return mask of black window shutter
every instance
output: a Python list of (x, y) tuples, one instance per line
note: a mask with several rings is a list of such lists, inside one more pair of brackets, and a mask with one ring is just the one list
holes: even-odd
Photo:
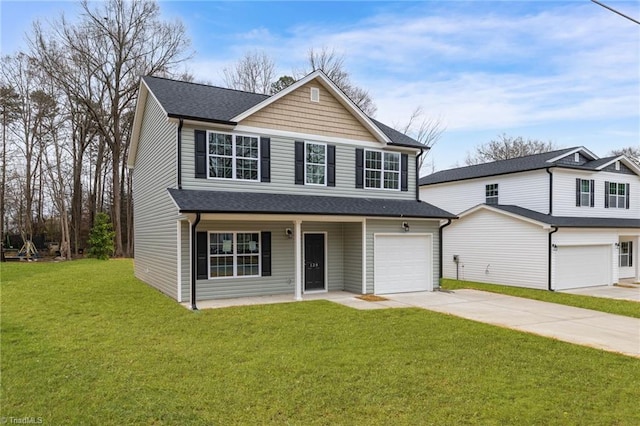
[(576, 206), (580, 207), (579, 206), (581, 205), (581, 180), (580, 178), (576, 178)]
[(625, 191), (626, 197), (626, 201), (625, 206), (626, 204), (626, 209), (629, 209), (630, 207), (630, 184), (627, 183), (626, 186), (626, 193)]
[(271, 253), (271, 232), (263, 231), (265, 232), (261, 232), (261, 262), (262, 276), (272, 276)]
[(266, 137), (261, 137), (260, 140), (261, 162), (260, 166), (261, 170), (261, 182), (270, 182), (270, 138)]
[(335, 167), (336, 160), (335, 149), (335, 145), (327, 145), (327, 186), (335, 187), (336, 165)]
[(197, 267), (197, 279), (207, 279), (208, 277), (207, 256), (208, 232), (197, 232), (197, 243), (196, 247)]
[(194, 130), (195, 150), (195, 178), (207, 178), (207, 156), (206, 131), (200, 130)]
[(295, 184), (304, 185), (304, 141), (295, 141)]
[(364, 174), (364, 150), (360, 148), (356, 148), (356, 177), (355, 188), (363, 188)]
[(408, 191), (408, 154), (401, 154), (401, 191)]
[(590, 207), (594, 207), (595, 205), (595, 184), (594, 180), (590, 180)]
[(605, 183), (604, 198), (604, 206), (605, 208), (609, 208), (609, 189), (610, 183), (606, 181)]
[(633, 266), (633, 243), (634, 242), (630, 241), (628, 243), (629, 250), (628, 251), (628, 266), (631, 267)]

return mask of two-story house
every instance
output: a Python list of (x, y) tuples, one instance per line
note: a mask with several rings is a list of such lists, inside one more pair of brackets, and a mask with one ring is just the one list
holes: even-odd
[(150, 77), (142, 77), (135, 115), (128, 166), (133, 169), (135, 276), (179, 301), (188, 302), (196, 309), (196, 300), (282, 294), (290, 294), (298, 300), (308, 293), (342, 290), (360, 294), (431, 290), (438, 282), (440, 219), (454, 218), (452, 214), (419, 200), (417, 165), (425, 146), (364, 114), (326, 75), (317, 70), (272, 97), (200, 84)]
[(420, 179), (420, 198), (460, 216), (443, 230), (442, 268), (444, 277), (474, 281), (553, 290), (613, 284), (624, 278), (640, 279), (640, 169), (624, 156), (599, 158), (584, 147), (574, 147), (536, 155), (440, 171)]

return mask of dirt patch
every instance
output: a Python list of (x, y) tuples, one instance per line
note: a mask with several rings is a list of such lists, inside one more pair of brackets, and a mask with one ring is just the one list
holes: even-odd
[(355, 296), (359, 299), (366, 301), (373, 302), (386, 301), (389, 299), (379, 296), (370, 294), (366, 294), (366, 295)]

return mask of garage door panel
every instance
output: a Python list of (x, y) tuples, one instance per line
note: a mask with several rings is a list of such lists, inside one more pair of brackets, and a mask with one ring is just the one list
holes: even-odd
[(401, 292), (423, 291), (430, 290), (431, 274), (430, 260), (431, 256), (431, 239), (429, 235), (412, 235), (400, 234), (398, 235), (376, 235), (374, 249), (374, 279), (375, 285), (374, 290), (376, 294), (385, 294)]
[(589, 246), (559, 246), (556, 255), (556, 269), (554, 289), (559, 290), (574, 288), (609, 285), (611, 280), (611, 248), (607, 245), (593, 245)]

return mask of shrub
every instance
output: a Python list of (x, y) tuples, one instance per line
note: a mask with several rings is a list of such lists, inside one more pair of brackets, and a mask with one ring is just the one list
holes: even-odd
[(91, 230), (88, 241), (90, 248), (88, 253), (90, 257), (106, 260), (113, 254), (114, 248), (114, 239), (115, 233), (113, 230), (112, 224), (108, 215), (104, 213), (97, 213), (94, 224)]

